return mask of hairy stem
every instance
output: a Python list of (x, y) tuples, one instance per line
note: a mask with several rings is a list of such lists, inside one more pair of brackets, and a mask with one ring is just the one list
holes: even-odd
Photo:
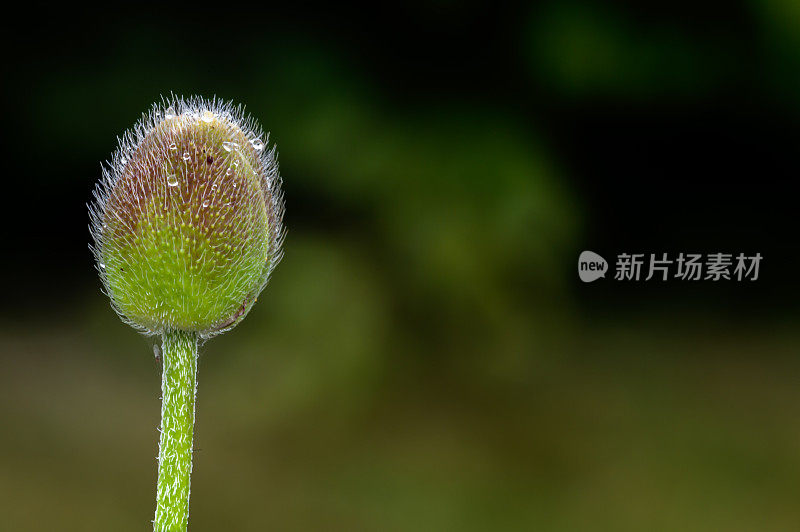
[(157, 503), (154, 522), (154, 532), (181, 532), (187, 529), (192, 463), (192, 446), (195, 411), (197, 353), (197, 334), (188, 332), (169, 330), (163, 333), (162, 411), (157, 490)]

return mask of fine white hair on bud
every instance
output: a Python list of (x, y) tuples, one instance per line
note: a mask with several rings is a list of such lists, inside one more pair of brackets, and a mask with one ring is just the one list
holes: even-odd
[(215, 98), (207, 99), (196, 96), (184, 98), (173, 95), (152, 106), (131, 129), (118, 138), (118, 147), (102, 170), (102, 176), (94, 190), (94, 200), (89, 206), (92, 249), (104, 290), (123, 321), (147, 334), (159, 334), (166, 330), (190, 331), (205, 339), (235, 327), (249, 311), (282, 256), (284, 206), (275, 146), (269, 147), (269, 138), (243, 107)]

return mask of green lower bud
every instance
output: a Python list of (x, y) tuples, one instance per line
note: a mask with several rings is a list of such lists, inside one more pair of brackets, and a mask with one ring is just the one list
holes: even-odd
[(248, 312), (280, 257), (282, 203), (274, 149), (266, 151), (261, 132), (252, 127), (253, 122), (229, 105), (195, 99), (173, 101), (165, 109), (157, 108), (124, 138), (96, 193), (97, 203), (93, 207), (94, 250), (105, 288), (119, 314), (134, 326), (151, 334), (169, 329), (195, 332), (205, 338), (235, 325)]

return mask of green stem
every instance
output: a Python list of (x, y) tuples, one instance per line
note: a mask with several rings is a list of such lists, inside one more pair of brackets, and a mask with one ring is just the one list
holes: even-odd
[(157, 503), (154, 522), (154, 532), (181, 532), (187, 529), (192, 463), (192, 446), (195, 411), (197, 353), (197, 334), (189, 332), (170, 330), (163, 332), (162, 412), (157, 491)]

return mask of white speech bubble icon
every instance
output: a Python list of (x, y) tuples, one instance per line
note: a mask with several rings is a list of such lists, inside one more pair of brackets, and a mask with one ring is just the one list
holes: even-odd
[(578, 264), (578, 271), (579, 277), (582, 281), (587, 283), (592, 282), (600, 278), (605, 276), (608, 268), (608, 264), (605, 259), (596, 253), (587, 250), (582, 252), (579, 257)]

